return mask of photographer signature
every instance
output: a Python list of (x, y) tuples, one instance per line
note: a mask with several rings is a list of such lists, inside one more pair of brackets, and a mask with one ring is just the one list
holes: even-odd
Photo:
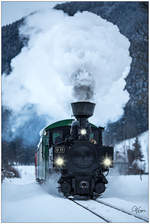
[(132, 212), (135, 212), (136, 214), (145, 212), (147, 211), (141, 208), (142, 207), (137, 207), (135, 204), (132, 208)]

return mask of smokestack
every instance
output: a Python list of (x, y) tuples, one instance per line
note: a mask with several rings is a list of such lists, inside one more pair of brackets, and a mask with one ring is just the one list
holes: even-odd
[(77, 119), (80, 118), (88, 118), (92, 116), (94, 112), (95, 104), (96, 103), (86, 102), (74, 102), (76, 103), (71, 103), (73, 114)]

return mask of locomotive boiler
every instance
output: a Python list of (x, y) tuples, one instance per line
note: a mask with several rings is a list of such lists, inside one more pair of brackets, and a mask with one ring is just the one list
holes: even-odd
[(100, 127), (97, 127), (93, 124), (89, 123), (88, 118), (92, 116), (94, 112), (95, 105), (94, 103), (83, 101), (85, 102), (76, 102), (71, 104), (73, 113), (75, 119), (70, 119), (56, 122), (50, 125), (43, 130), (40, 142), (37, 151), (35, 155), (36, 177), (38, 182), (45, 182), (49, 178), (51, 178), (51, 174), (56, 173), (60, 173), (60, 178), (58, 181), (59, 187), (59, 191), (63, 193), (65, 197), (84, 198), (91, 198), (96, 197), (103, 193), (106, 189), (106, 185), (108, 182), (104, 174), (113, 164), (113, 147), (104, 146), (102, 142), (102, 132), (104, 128)]

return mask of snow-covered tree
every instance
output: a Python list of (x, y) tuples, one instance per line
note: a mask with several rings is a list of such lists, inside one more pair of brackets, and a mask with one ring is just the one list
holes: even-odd
[(141, 151), (141, 147), (138, 137), (136, 137), (135, 140), (134, 144), (133, 142), (133, 147), (134, 155), (135, 159), (137, 159), (141, 160), (143, 157), (143, 155)]
[(145, 163), (143, 159), (144, 156), (143, 155), (141, 150), (141, 146), (138, 138), (137, 136), (135, 139), (135, 142), (133, 144), (133, 148), (131, 151), (129, 148), (128, 153), (129, 169), (129, 174), (139, 174), (144, 173), (145, 167)]

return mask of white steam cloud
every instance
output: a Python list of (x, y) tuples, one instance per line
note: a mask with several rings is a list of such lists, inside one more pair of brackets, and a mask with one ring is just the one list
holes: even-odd
[[(8, 76), (3, 75), (2, 80), (2, 90), (3, 104), (10, 109), (16, 114), (22, 114), (26, 105), (34, 104), (36, 107), (38, 115), (45, 115), (49, 118), (48, 122), (69, 118), (72, 113), (70, 103), (76, 100), (90, 100), (96, 102), (95, 113), (93, 117), (93, 121), (100, 125), (104, 125), (109, 120), (116, 120), (123, 112), (122, 106), (128, 101), (128, 93), (123, 90), (125, 83), (124, 79), (127, 75), (129, 71), (131, 60), (129, 53), (129, 48), (130, 44), (127, 38), (120, 33), (118, 27), (96, 15), (88, 12), (78, 13), (71, 17), (60, 11), (54, 10), (48, 10), (35, 13), (27, 18), (25, 23), (20, 30), (21, 35), (29, 37), (28, 45), (24, 47), (19, 55), (12, 60), (11, 65), (13, 69), (11, 74)], [(24, 120), (18, 121), (17, 125)], [(27, 112), (25, 118), (27, 119)], [(30, 113), (28, 115), (30, 118)]]

